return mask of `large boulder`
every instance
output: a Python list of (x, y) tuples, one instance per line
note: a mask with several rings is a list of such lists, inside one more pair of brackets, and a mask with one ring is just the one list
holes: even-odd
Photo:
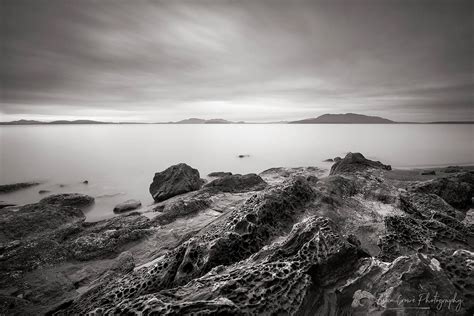
[(374, 161), (367, 159), (360, 153), (348, 153), (344, 159), (336, 161), (331, 168), (330, 175), (345, 173), (351, 173), (359, 171), (363, 171), (369, 169), (376, 169), (391, 170), (391, 165), (385, 165), (378, 161)]
[(156, 173), (150, 186), (149, 190), (154, 200), (158, 202), (163, 201), (177, 195), (197, 190), (201, 188), (202, 183), (199, 172), (198, 170), (191, 167), (184, 163), (179, 163), (181, 164), (174, 165), (161, 172)]
[(265, 188), (267, 184), (261, 177), (255, 174), (248, 174), (244, 175), (236, 174), (234, 175), (229, 175), (218, 178), (205, 185), (205, 187), (211, 189), (222, 192), (244, 192), (261, 190)]

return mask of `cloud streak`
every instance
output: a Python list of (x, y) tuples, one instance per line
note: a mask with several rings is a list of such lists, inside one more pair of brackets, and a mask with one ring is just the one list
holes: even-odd
[(328, 112), (354, 112), (383, 115), (396, 120), (461, 120), (474, 119), (473, 109), (473, 9), (471, 1), (231, 1), (88, 1), (2, 0), (2, 55), (0, 63), (2, 86), (1, 108), (4, 118), (47, 117), (95, 117), (105, 119), (118, 118), (148, 121), (168, 121), (192, 116), (213, 117), (251, 121), (294, 119), (316, 116)]

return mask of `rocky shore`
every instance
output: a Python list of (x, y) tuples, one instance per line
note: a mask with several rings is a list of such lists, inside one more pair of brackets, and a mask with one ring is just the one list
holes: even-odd
[(211, 180), (206, 183), (200, 177), (199, 171), (185, 164), (178, 164), (155, 174), (149, 191), (156, 202), (153, 206), (136, 210), (140, 201), (127, 201), (117, 209), (117, 217), (93, 223), (85, 221), (84, 210), (95, 202), (92, 197), (79, 194), (64, 194), (48, 196), (37, 203), (18, 207), (6, 206), (0, 210), (0, 315), (115, 315), (119, 314), (162, 315), (472, 315), (474, 311), (474, 212), (471, 208), (474, 189), (474, 173), (470, 168), (454, 167), (427, 172), (393, 170), (389, 165), (366, 159), (361, 153), (349, 153), (344, 158), (334, 159), (329, 175), (315, 167), (269, 169), (259, 174), (240, 175), (222, 171), (210, 174)]

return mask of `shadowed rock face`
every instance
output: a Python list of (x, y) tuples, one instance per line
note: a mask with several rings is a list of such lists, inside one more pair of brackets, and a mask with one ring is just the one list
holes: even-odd
[(331, 168), (330, 175), (333, 175), (343, 173), (352, 173), (358, 171), (363, 171), (370, 168), (389, 170), (391, 170), (391, 165), (385, 165), (378, 161), (373, 161), (365, 158), (362, 154), (358, 153), (348, 153), (344, 158), (344, 159), (336, 161)]
[(202, 184), (198, 170), (191, 167), (183, 163), (181, 163), (170, 167), (162, 172), (156, 173), (150, 186), (149, 190), (154, 200), (158, 202), (162, 201), (177, 195), (200, 189)]
[(218, 178), (205, 185), (206, 188), (222, 192), (239, 192), (256, 191), (264, 189), (268, 184), (259, 176), (255, 174), (249, 174), (243, 175), (237, 174), (235, 175), (229, 175), (223, 176)]
[(441, 197), (448, 203), (455, 207), (464, 209), (470, 206), (471, 204), (474, 193), (474, 174), (467, 172), (444, 178), (440, 178), (416, 184), (410, 187), (409, 190), (414, 192), (435, 194)]

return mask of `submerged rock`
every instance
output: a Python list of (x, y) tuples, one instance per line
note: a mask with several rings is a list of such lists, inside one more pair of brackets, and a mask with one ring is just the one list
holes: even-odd
[(140, 201), (131, 199), (120, 203), (114, 207), (113, 212), (116, 213), (122, 213), (140, 208), (142, 204), (141, 203)]
[(4, 185), (0, 185), (0, 194), (13, 192), (16, 191), (34, 186), (41, 184), (37, 182), (21, 182), (23, 183), (8, 184)]
[(212, 189), (217, 191), (226, 192), (238, 192), (255, 191), (264, 189), (267, 185), (265, 181), (259, 176), (255, 174), (248, 174), (244, 175), (236, 174), (234, 175), (229, 175), (218, 178), (205, 185), (206, 188)]
[(362, 171), (366, 170), (370, 168), (376, 169), (391, 170), (391, 165), (385, 165), (378, 161), (373, 161), (365, 158), (362, 154), (358, 153), (348, 153), (345, 158), (339, 161), (335, 162), (331, 168), (330, 175), (333, 175), (343, 173), (352, 173), (358, 171)]
[(163, 201), (174, 196), (200, 189), (202, 184), (198, 170), (191, 167), (181, 162), (180, 164), (174, 165), (163, 171), (156, 173), (150, 186), (149, 190), (154, 200), (158, 202)]
[(7, 208), (5, 207), (15, 206), (16, 204), (4, 201), (0, 201), (0, 209)]

